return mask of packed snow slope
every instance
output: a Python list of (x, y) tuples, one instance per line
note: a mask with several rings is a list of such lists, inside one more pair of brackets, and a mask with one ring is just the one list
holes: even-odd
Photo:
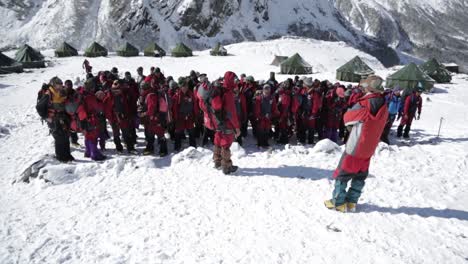
[[(468, 258), (468, 184), (466, 177), (468, 156), (467, 75), (455, 75), (452, 84), (436, 85), (435, 93), (425, 94), (421, 119), (414, 122), (411, 140), (405, 142), (391, 138), (395, 145), (380, 144), (371, 164), (370, 175), (356, 214), (343, 214), (325, 209), (322, 201), (329, 198), (333, 187), (330, 177), (344, 148), (325, 140), (313, 146), (298, 146), (295, 142), (285, 147), (275, 146), (271, 152), (259, 152), (250, 137), (243, 148), (233, 145), (234, 163), (241, 167), (235, 175), (226, 176), (211, 167), (211, 148), (189, 148), (165, 158), (117, 155), (109, 142), (108, 160), (98, 163), (83, 158), (83, 148), (73, 149), (77, 162), (62, 164), (52, 162), (39, 172), (43, 179), (35, 179), (28, 183), (12, 183), (28, 165), (53, 152), (52, 138), (34, 111), (36, 92), (44, 81), (56, 75), (67, 80), (82, 75), (82, 57), (57, 59), (50, 57), (52, 67), (0, 77), (1, 132), (0, 139), (0, 263), (302, 263), (466, 263)], [(160, 66), (167, 75), (179, 76), (193, 69), (207, 73), (211, 79), (220, 76), (227, 70), (252, 74), (257, 79), (267, 78), (269, 71), (278, 71), (277, 67), (270, 66), (273, 54), (290, 55), (297, 49), (317, 70), (313, 77), (334, 80), (334, 70), (359, 53), (383, 78), (394, 71), (382, 67), (377, 60), (343, 44), (304, 40), (283, 40), (238, 44), (227, 47), (232, 56), (222, 58), (209, 56), (208, 51), (196, 52), (194, 58), (126, 58), (114, 57), (90, 59), (95, 70), (117, 68), (134, 73), (137, 67)], [(437, 135), (441, 117), (444, 118), (439, 139)], [(143, 149), (143, 139), (139, 138), (139, 149)], [(278, 75), (279, 81), (289, 77)]]

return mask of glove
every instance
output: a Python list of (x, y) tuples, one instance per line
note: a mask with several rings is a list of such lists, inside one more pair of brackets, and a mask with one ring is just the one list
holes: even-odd
[(420, 119), (420, 115), (422, 114), (418, 113), (418, 115), (416, 119), (419, 120)]

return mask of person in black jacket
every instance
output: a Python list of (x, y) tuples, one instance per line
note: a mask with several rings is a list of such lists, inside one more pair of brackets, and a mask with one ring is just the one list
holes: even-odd
[(54, 140), (56, 159), (62, 162), (66, 162), (73, 161), (74, 159), (70, 152), (70, 143), (69, 139), (70, 127), (70, 118), (65, 109), (65, 105), (67, 98), (66, 90), (64, 89), (62, 79), (55, 77), (50, 80), (48, 89), (44, 91), (43, 95), (41, 97), (37, 102), (36, 109), (41, 118), (46, 121)]

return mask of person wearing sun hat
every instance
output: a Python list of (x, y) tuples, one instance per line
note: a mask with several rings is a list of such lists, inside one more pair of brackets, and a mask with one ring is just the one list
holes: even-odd
[[(329, 209), (333, 209), (342, 212), (355, 211), (356, 207), (369, 172), (370, 160), (380, 140), (381, 135), (386, 123), (388, 115), (388, 111), (383, 94), (382, 78), (375, 75), (371, 75), (360, 84), (365, 93), (352, 108), (348, 110), (344, 116), (344, 122), (346, 126), (350, 131), (350, 135), (346, 145), (345, 150), (337, 168), (333, 175), (335, 182), (335, 187), (332, 195), (332, 199), (325, 201), (325, 206)], [(352, 181), (349, 189), (347, 190), (348, 181)]]

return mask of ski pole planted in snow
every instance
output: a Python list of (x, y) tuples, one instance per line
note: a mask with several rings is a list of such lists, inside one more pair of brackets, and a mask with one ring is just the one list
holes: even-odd
[(444, 119), (445, 118), (441, 117), (440, 120), (438, 132), (437, 138), (441, 137), (440, 136), (440, 134), (442, 123)]

